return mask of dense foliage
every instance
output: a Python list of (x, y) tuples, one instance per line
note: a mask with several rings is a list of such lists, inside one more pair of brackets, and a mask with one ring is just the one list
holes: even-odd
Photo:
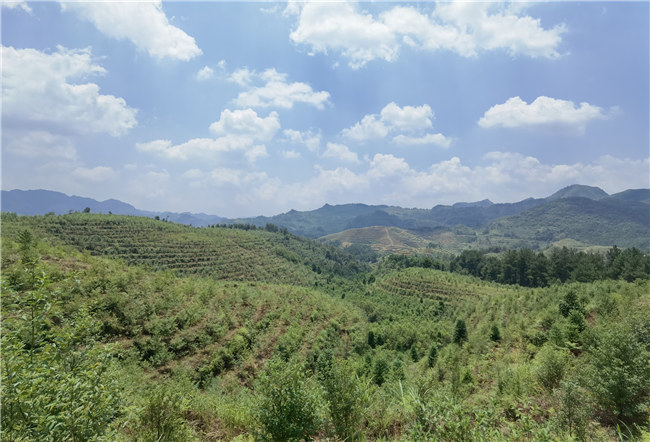
[[(192, 229), (158, 221), (117, 217), (117, 227), (103, 228), (110, 216), (79, 214), (56, 217), (2, 217), (2, 436), (8, 440), (283, 440), (312, 438), (342, 440), (610, 440), (647, 435), (650, 394), (650, 282), (643, 274), (627, 277), (627, 256), (638, 256), (632, 249), (613, 250), (602, 259), (604, 275), (583, 283), (573, 267), (564, 280), (550, 275), (543, 287), (521, 287), (445, 271), (436, 259), (422, 266), (381, 264), (373, 273), (339, 251), (279, 231), (227, 228)], [(84, 245), (93, 230), (116, 249), (130, 241), (163, 263), (166, 243), (185, 251), (202, 242), (248, 252), (230, 256), (231, 272), (195, 274), (166, 265), (155, 271), (144, 259), (101, 253)], [(297, 255), (295, 261), (277, 258), (280, 247)], [(248, 259), (258, 259), (262, 270), (247, 266)], [(282, 273), (284, 261), (295, 282)], [(457, 262), (471, 263), (472, 254)], [(479, 253), (479, 261), (493, 258)]]
[(500, 257), (490, 256), (484, 252), (473, 250), (464, 251), (450, 262), (450, 270), (472, 275), (488, 281), (493, 281), (506, 284), (516, 284), (526, 287), (543, 287), (555, 283), (562, 283), (571, 281), (586, 282), (609, 279), (623, 279), (630, 282), (639, 278), (650, 279), (650, 255), (644, 255), (636, 248), (622, 250), (615, 246), (603, 254), (571, 250), (566, 247), (552, 249), (548, 255), (541, 252), (536, 253), (529, 249), (513, 250), (507, 251)]

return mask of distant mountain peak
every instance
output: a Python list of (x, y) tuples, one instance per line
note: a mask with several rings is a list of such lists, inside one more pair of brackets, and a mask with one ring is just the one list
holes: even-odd
[(581, 197), (593, 200), (598, 200), (609, 196), (606, 192), (598, 187), (577, 184), (568, 186), (558, 191), (545, 199), (548, 201), (553, 201), (565, 198), (570, 198)]
[(493, 205), (494, 204), (491, 200), (487, 199), (485, 199), (480, 201), (474, 202), (459, 202), (455, 203), (452, 207), (456, 208), (469, 207), (488, 207)]

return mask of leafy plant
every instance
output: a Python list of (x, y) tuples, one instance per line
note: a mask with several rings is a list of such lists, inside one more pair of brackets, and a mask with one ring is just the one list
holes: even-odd
[(323, 371), (321, 383), (324, 389), (324, 397), (327, 402), (329, 413), (336, 435), (343, 440), (356, 440), (361, 437), (362, 423), (366, 406), (369, 399), (369, 384), (358, 377), (349, 363), (345, 361), (335, 361)]
[(627, 424), (632, 423), (641, 423), (647, 420), (650, 400), (650, 353), (634, 336), (625, 325), (618, 325), (608, 329), (603, 330), (599, 337), (598, 345), (590, 351), (589, 358), (590, 364), (586, 372), (587, 384), (595, 398), (597, 405), (605, 414), (605, 418), (612, 423), (621, 421)]
[(308, 438), (315, 433), (321, 427), (320, 411), (322, 404), (322, 399), (318, 389), (311, 379), (307, 377), (304, 366), (294, 360), (287, 362), (279, 358), (273, 358), (267, 362), (265, 370), (259, 377), (256, 383), (257, 401), (254, 408), (254, 415), (258, 424), (259, 437), (276, 441), (298, 440)]
[(183, 414), (187, 406), (187, 401), (182, 392), (176, 389), (177, 385), (168, 382), (164, 382), (150, 388), (144, 395), (144, 404), (139, 414), (136, 430), (137, 438), (145, 442), (156, 442), (160, 441), (175, 442), (183, 442), (191, 439), (191, 433), (184, 420)]
[(112, 357), (112, 348), (95, 342), (94, 335), (98, 324), (91, 318), (86, 310), (81, 310), (62, 327), (53, 328), (50, 321), (55, 318), (52, 305), (57, 303), (56, 294), (49, 293), (47, 274), (40, 274), (36, 287), (25, 294), (3, 289), (2, 377), (2, 409), (1, 420), (3, 436), (9, 440), (19, 439), (84, 441), (94, 438), (108, 437), (111, 433), (110, 425), (119, 416), (123, 401), (118, 380), (118, 373)]

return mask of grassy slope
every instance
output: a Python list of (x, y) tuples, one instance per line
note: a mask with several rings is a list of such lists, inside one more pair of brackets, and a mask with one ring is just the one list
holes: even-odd
[[(279, 351), (298, 352), (306, 356), (327, 337), (341, 355), (350, 351), (351, 336), (360, 332), (358, 328), (363, 321), (359, 310), (347, 302), (328, 296), (321, 291), (295, 285), (262, 283), (251, 281), (217, 281), (208, 277), (178, 276), (168, 271), (153, 272), (143, 267), (128, 266), (112, 259), (90, 256), (66, 246), (53, 246), (38, 238), (37, 254), (41, 256), (36, 271), (48, 274), (52, 283), (48, 290), (57, 296), (66, 295), (61, 306), (64, 315), (74, 315), (79, 309), (88, 309), (99, 322), (103, 339), (118, 342), (124, 357), (133, 357), (159, 373), (184, 372), (201, 381), (218, 374), (227, 374), (250, 386), (259, 369), (268, 358)], [(3, 238), (2, 256), (5, 296), (19, 288), (25, 270), (20, 261), (19, 247), (12, 239)], [(226, 356), (219, 361), (216, 355)]]
[[(524, 440), (536, 431), (541, 439), (547, 428), (555, 430), (550, 409), (557, 406), (552, 395), (537, 384), (538, 354), (548, 340), (566, 353), (573, 349), (565, 377), (577, 377), (588, 358), (581, 355), (597, 331), (626, 321), (650, 330), (650, 288), (647, 281), (632, 283), (612, 281), (537, 289), (525, 289), (482, 282), (473, 278), (428, 269), (412, 268), (376, 275), (376, 281), (363, 284), (356, 279), (325, 278), (304, 264), (305, 260), (328, 262), (328, 250), (311, 243), (292, 249), (299, 259), (284, 264), (279, 254), (267, 252), (287, 238), (280, 234), (215, 229), (192, 229), (148, 220), (77, 215), (63, 217), (66, 227), (48, 217), (29, 217), (3, 221), (3, 297), (12, 284), (18, 290), (23, 271), (15, 238), (20, 230), (29, 226), (39, 239), (36, 252), (42, 256), (39, 267), (52, 277), (51, 294), (66, 297), (61, 307), (67, 316), (86, 308), (100, 324), (103, 340), (118, 342), (123, 361), (138, 361), (131, 375), (134, 383), (160, 383), (166, 376), (198, 382), (202, 388), (190, 387), (187, 422), (202, 440), (216, 440), (250, 432), (254, 381), (272, 354), (299, 354), (312, 368), (321, 349), (330, 348), (338, 358), (350, 359), (359, 377), (371, 379), (376, 360), (388, 360), (390, 369), (384, 386), (370, 385), (362, 430), (367, 438), (409, 438), (418, 421), (417, 406), (431, 407), (443, 399), (428, 396), (438, 391), (472, 423), (480, 409), (496, 415), (489, 438)], [(180, 276), (168, 271), (157, 272), (77, 251), (60, 243), (81, 245), (108, 219), (120, 225), (125, 238), (138, 238), (137, 248), (155, 256), (169, 249), (186, 250), (201, 244), (221, 244), (221, 254), (231, 247), (248, 251), (232, 263), (233, 271), (219, 276), (233, 280), (216, 281), (214, 277)], [(576, 291), (586, 312), (587, 327), (578, 344), (563, 341), (569, 322), (558, 314), (558, 306), (569, 290)], [(467, 321), (469, 341), (460, 348), (451, 342), (456, 319)], [(283, 264), (293, 268), (294, 284), (288, 284), (285, 275), (273, 276), (273, 282), (259, 282), (270, 274), (269, 265), (283, 273)], [(255, 255), (262, 256), (263, 271), (236, 269)], [(436, 366), (428, 369), (425, 355), (433, 344), (440, 349)], [(593, 423), (590, 435), (603, 439), (611, 438), (614, 433)], [(494, 324), (501, 330), (502, 339), (496, 343), (488, 337)], [(373, 348), (367, 343), (370, 330), (382, 341)], [(141, 386), (131, 387), (134, 398), (142, 394)], [(311, 275), (319, 280), (301, 279), (295, 275)], [(317, 289), (300, 285), (319, 281)], [(457, 417), (449, 416), (445, 426), (454, 424)], [(114, 245), (126, 244), (128, 240), (112, 239)], [(133, 262), (147, 263), (136, 254)], [(161, 267), (175, 269), (173, 263)]]
[(155, 270), (174, 270), (186, 275), (195, 274), (214, 277), (223, 280), (248, 280), (270, 282), (281, 282), (309, 286), (323, 281), (327, 273), (349, 276), (365, 268), (336, 248), (324, 246), (316, 242), (288, 234), (220, 228), (196, 228), (139, 217), (74, 213), (69, 215), (24, 217), (3, 216), (3, 236), (14, 237), (20, 229), (29, 228), (40, 234), (50, 236), (81, 250), (88, 250), (91, 254), (122, 258), (127, 264), (146, 265)]

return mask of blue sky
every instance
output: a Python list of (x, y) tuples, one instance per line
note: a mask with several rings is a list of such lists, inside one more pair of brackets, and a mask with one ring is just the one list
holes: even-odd
[(599, 186), (609, 193), (650, 186), (649, 135), (649, 4), (645, 2), (441, 3), (429, 2), (294, 2), (284, 3), (200, 2), (58, 3), (60, 2), (3, 2), (2, 13), (2, 189), (48, 189), (98, 199), (117, 198), (142, 209), (199, 212), (235, 217), (314, 209), (324, 205), (356, 202), (427, 208), (435, 205), (488, 198), (497, 203), (544, 196), (574, 183)]

